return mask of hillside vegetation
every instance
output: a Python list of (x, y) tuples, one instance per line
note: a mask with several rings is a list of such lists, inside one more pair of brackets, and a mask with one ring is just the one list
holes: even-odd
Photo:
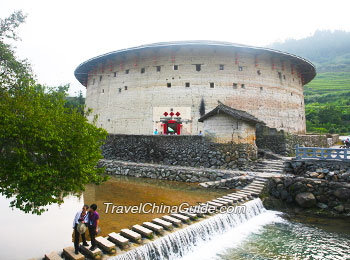
[(306, 109), (307, 131), (315, 133), (330, 133), (349, 134), (350, 130), (350, 33), (342, 31), (316, 31), (314, 35), (300, 40), (289, 39), (282, 43), (275, 43), (267, 47), (284, 51), (298, 55), (308, 59), (316, 65), (317, 71), (317, 75), (313, 81), (306, 85), (304, 90)]

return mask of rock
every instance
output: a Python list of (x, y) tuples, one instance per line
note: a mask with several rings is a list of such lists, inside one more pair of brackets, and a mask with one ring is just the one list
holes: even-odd
[(317, 178), (320, 179), (324, 179), (325, 178), (325, 174), (323, 172), (319, 175), (318, 176)]
[(308, 175), (312, 178), (317, 178), (319, 174), (317, 172), (313, 172)]
[(280, 196), (282, 200), (286, 200), (288, 198), (289, 194), (286, 190), (282, 190), (280, 193)]
[(278, 191), (282, 191), (284, 189), (284, 185), (281, 183), (280, 183), (277, 185), (277, 189)]
[(322, 170), (323, 175), (324, 174), (328, 174), (329, 173), (329, 169), (326, 168)]
[(322, 209), (325, 209), (329, 207), (325, 204), (320, 202), (319, 203), (318, 202), (316, 206)]
[(306, 208), (313, 207), (316, 203), (316, 199), (314, 195), (312, 193), (308, 192), (304, 192), (296, 195), (295, 199), (299, 206)]
[(334, 193), (334, 195), (338, 198), (343, 200), (350, 199), (350, 189), (344, 188), (341, 188), (337, 189)]
[(344, 210), (344, 206), (343, 205), (339, 205), (335, 207), (334, 206), (334, 211), (335, 209), (338, 213), (342, 213)]

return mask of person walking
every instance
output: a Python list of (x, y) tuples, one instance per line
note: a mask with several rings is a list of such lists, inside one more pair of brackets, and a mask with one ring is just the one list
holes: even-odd
[(86, 227), (82, 226), (88, 223), (88, 211), (89, 207), (88, 205), (84, 205), (82, 209), (76, 213), (73, 223), (74, 235), (74, 242), (75, 254), (78, 254), (79, 252), (79, 243), (80, 235), (81, 235), (83, 243), (84, 246), (88, 246), (85, 235)]
[(155, 129), (154, 134), (154, 135), (158, 135), (158, 129)]
[(91, 245), (90, 250), (93, 251), (97, 248), (95, 238), (98, 232), (99, 219), (99, 215), (97, 211), (97, 206), (96, 204), (92, 204), (89, 209), (89, 223), (88, 227), (91, 240)]

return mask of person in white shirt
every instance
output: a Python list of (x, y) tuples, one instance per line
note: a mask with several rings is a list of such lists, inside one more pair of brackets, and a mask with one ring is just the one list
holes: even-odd
[[(88, 211), (89, 207), (88, 205), (84, 205), (82, 209), (76, 213), (73, 223), (73, 228), (75, 232), (74, 236), (74, 240), (75, 254), (78, 254), (79, 252), (79, 240), (80, 234), (77, 229), (77, 228), (80, 223), (84, 223), (84, 224), (89, 222), (89, 216)], [(82, 233), (81, 235), (83, 243), (84, 246), (88, 246), (85, 235), (85, 233)]]

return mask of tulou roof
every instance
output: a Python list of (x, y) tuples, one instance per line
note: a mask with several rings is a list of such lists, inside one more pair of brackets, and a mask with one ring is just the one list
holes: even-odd
[(220, 113), (223, 113), (228, 115), (239, 120), (245, 121), (248, 122), (255, 124), (264, 124), (265, 126), (265, 123), (247, 112), (240, 110), (235, 109), (225, 105), (219, 101), (218, 102), (218, 106), (212, 110), (201, 117), (198, 121), (201, 122), (205, 121), (208, 118), (216, 115)]
[(163, 42), (143, 45), (136, 47), (128, 48), (114, 51), (94, 57), (82, 63), (75, 69), (74, 74), (78, 81), (83, 84), (88, 79), (88, 75), (91, 70), (100, 63), (105, 62), (109, 59), (114, 59), (117, 57), (122, 57), (127, 53), (133, 53), (137, 56), (142, 50), (154, 50), (156, 52), (163, 48), (172, 48), (175, 50), (180, 47), (197, 48), (203, 47), (224, 48), (232, 52), (240, 50), (250, 52), (257, 54), (267, 52), (279, 58), (287, 58), (291, 59), (293, 63), (300, 71), (305, 80), (305, 84), (311, 81), (316, 75), (316, 70), (313, 64), (309, 61), (301, 57), (285, 52), (262, 47), (251, 46), (227, 42), (213, 41), (176, 41), (174, 42)]

